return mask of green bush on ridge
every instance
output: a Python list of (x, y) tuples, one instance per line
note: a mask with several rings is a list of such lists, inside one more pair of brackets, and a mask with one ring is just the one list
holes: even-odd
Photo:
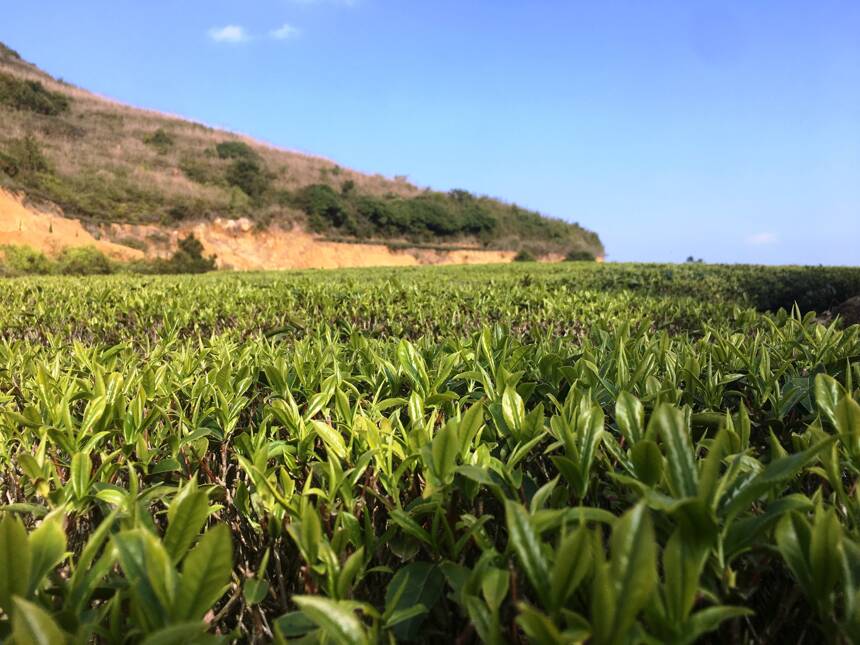
[(27, 79), (20, 79), (0, 71), (0, 103), (14, 109), (28, 111), (47, 116), (56, 116), (68, 110), (71, 103), (70, 99), (64, 94), (47, 90), (41, 82)]

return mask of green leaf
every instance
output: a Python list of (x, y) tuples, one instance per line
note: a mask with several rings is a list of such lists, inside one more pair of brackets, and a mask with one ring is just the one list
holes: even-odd
[(609, 643), (612, 636), (613, 624), (619, 607), (615, 597), (615, 590), (610, 577), (610, 566), (606, 559), (600, 534), (596, 531), (592, 536), (592, 552), (594, 557), (590, 604), (593, 630), (596, 643)]
[(568, 643), (550, 618), (540, 611), (524, 603), (520, 603), (518, 606), (519, 613), (516, 619), (517, 624), (521, 627), (531, 642), (540, 645), (562, 645)]
[(79, 500), (83, 499), (87, 494), (89, 489), (92, 466), (91, 459), (88, 453), (84, 452), (77, 452), (72, 458), (70, 468), (70, 480), (75, 498)]
[(102, 417), (105, 411), (107, 404), (107, 400), (105, 396), (97, 396), (88, 402), (81, 425), (79, 436), (83, 437), (92, 431), (94, 427)]
[(397, 610), (390, 614), (385, 622), (385, 627), (390, 629), (405, 622), (417, 617), (422, 616), (428, 612), (428, 610), (423, 604), (418, 604), (401, 610)]
[(469, 620), (474, 628), (481, 642), (490, 645), (501, 645), (503, 642), (501, 638), (498, 622), (493, 616), (488, 606), (479, 598), (470, 594), (464, 594), (461, 604), (465, 607)]
[(504, 487), (504, 480), (494, 471), (483, 467), (472, 465), (460, 465), (455, 470), (456, 473), (474, 482), (494, 490), (498, 490)]
[(343, 460), (347, 458), (347, 448), (342, 435), (326, 423), (318, 420), (311, 421), (313, 429), (316, 433), (323, 441), (326, 446), (334, 455)]
[(477, 402), (470, 407), (463, 415), (458, 427), (458, 434), (461, 444), (461, 454), (465, 453), (483, 426), (484, 412), (484, 407), (481, 402)]
[(539, 510), (531, 516), (531, 523), (539, 535), (567, 524), (594, 522), (606, 524), (612, 527), (618, 518), (609, 512), (602, 509), (578, 506), (556, 509), (549, 509)]
[[(388, 584), (385, 597), (386, 614), (390, 615), (419, 604), (425, 607), (428, 612), (434, 607), (441, 597), (445, 582), (444, 576), (436, 565), (426, 562), (413, 562), (399, 569)], [(397, 638), (403, 640), (413, 640), (419, 635), (426, 617), (422, 614), (398, 623), (393, 631)]]
[(714, 507), (714, 499), (718, 492), (722, 462), (727, 450), (727, 446), (730, 440), (728, 431), (724, 425), (719, 430), (709, 446), (708, 453), (701, 466), (699, 477), (699, 497), (710, 507)]
[(506, 387), (502, 396), (502, 414), (505, 424), (514, 437), (518, 438), (525, 422), (525, 410), (523, 400), (515, 388), (510, 385)]
[(268, 593), (269, 585), (267, 581), (255, 578), (246, 578), (243, 587), (243, 596), (248, 605), (252, 606), (261, 603)]
[(795, 475), (817, 456), (817, 454), (835, 441), (835, 437), (831, 437), (803, 451), (774, 460), (761, 472), (751, 479), (746, 485), (735, 491), (733, 497), (721, 500), (721, 515), (731, 517), (746, 509), (758, 498), (773, 490), (778, 486)]
[(298, 536), (301, 548), (307, 560), (308, 564), (313, 565), (316, 563), (319, 551), (319, 547), (323, 540), (321, 522), (316, 508), (312, 504), (306, 503), (302, 510)]
[(685, 541), (690, 542), (690, 548), (708, 549), (717, 546), (719, 530), (714, 513), (710, 506), (701, 498), (687, 498), (679, 502), (674, 503), (669, 513), (676, 521)]
[(65, 605), (70, 611), (81, 612), (102, 576), (114, 565), (111, 549), (106, 549), (99, 561), (94, 566), (93, 563), (107, 540), (118, 512), (114, 510), (99, 524), (91, 534), (79, 556), (69, 581), (69, 591)]
[(509, 571), (492, 567), (489, 567), (483, 574), (481, 581), (481, 586), (482, 594), (488, 606), (494, 614), (498, 612), (509, 590), (510, 575)]
[(591, 538), (587, 529), (583, 523), (577, 530), (567, 534), (562, 541), (557, 551), (551, 572), (550, 593), (554, 609), (560, 609), (577, 588), (589, 570), (592, 564), (591, 549)]
[(422, 397), (426, 397), (430, 392), (430, 384), (425, 363), (423, 358), (409, 341), (405, 340), (401, 340), (398, 346), (397, 351), (398, 360), (402, 369), (408, 374), (413, 383), (419, 391)]
[(390, 519), (398, 526), (408, 534), (426, 544), (432, 545), (433, 541), (429, 533), (422, 527), (411, 517), (401, 509), (396, 509), (389, 514)]
[(838, 403), (835, 410), (835, 426), (845, 444), (852, 455), (860, 457), (860, 405), (852, 397), (845, 395)]
[(14, 600), (14, 609), (12, 615), (12, 635), (15, 645), (57, 645), (67, 642), (67, 636), (48, 613), (38, 606), (17, 596)]
[(320, 627), (329, 638), (333, 639), (333, 643), (341, 643), (347, 645), (363, 645), (369, 642), (362, 623), (357, 617), (352, 609), (342, 603), (318, 596), (297, 595), (292, 598), (307, 618)]
[(661, 404), (652, 415), (650, 422), (656, 429), (667, 451), (667, 459), (669, 487), (673, 495), (680, 498), (696, 496), (698, 488), (698, 473), (685, 417), (682, 411), (669, 404)]
[(207, 624), (201, 621), (192, 621), (177, 624), (173, 624), (158, 630), (151, 633), (142, 641), (142, 645), (196, 645), (200, 643), (213, 642), (220, 642), (220, 640), (206, 633), (208, 628)]
[(456, 424), (449, 422), (440, 430), (436, 434), (432, 442), (432, 451), (433, 467), (435, 474), (443, 485), (449, 483), (453, 480), (457, 457), (460, 450), (460, 439), (458, 435)]
[(595, 453), (602, 440), (604, 429), (604, 414), (601, 408), (597, 404), (586, 412), (581, 413), (577, 425), (577, 447), (578, 451), (580, 480), (577, 492), (579, 497), (583, 497), (587, 494), (590, 473)]
[(777, 548), (803, 591), (809, 599), (815, 599), (815, 588), (811, 569), (808, 563), (809, 546), (811, 541), (811, 528), (808, 523), (801, 515), (792, 512), (783, 516), (777, 525), (775, 533)]
[(615, 406), (615, 418), (620, 432), (627, 442), (631, 447), (635, 446), (642, 438), (644, 425), (644, 411), (641, 402), (629, 392), (623, 391), (619, 393)]
[(195, 488), (170, 504), (169, 516), (170, 520), (163, 539), (164, 545), (171, 557), (172, 562), (176, 564), (183, 558), (203, 528), (209, 515), (208, 497), (205, 491), (199, 490)]
[(684, 539), (684, 532), (680, 529), (676, 529), (668, 541), (663, 553), (663, 565), (665, 581), (668, 620), (676, 624), (680, 624), (684, 622), (692, 609), (699, 589), (699, 579), (708, 551), (692, 540)]
[(192, 620), (201, 619), (223, 595), (230, 581), (232, 568), (232, 548), (230, 531), (227, 525), (219, 524), (206, 532), (196, 546), (192, 549), (184, 560), (173, 617), (179, 620)]
[(769, 504), (761, 514), (735, 521), (730, 527), (723, 542), (725, 557), (729, 560), (761, 539), (764, 533), (778, 521), (785, 513), (795, 510), (809, 510), (813, 505), (804, 495), (794, 494), (780, 498)]
[(26, 597), (31, 597), (38, 588), (45, 576), (64, 559), (66, 548), (66, 536), (62, 526), (62, 518), (56, 515), (52, 515), (41, 523), (28, 537), (28, 543), (31, 560), (30, 574)]
[(705, 634), (717, 629), (722, 622), (728, 619), (751, 615), (755, 612), (743, 607), (725, 606), (713, 606), (699, 611), (692, 615), (688, 621), (683, 626), (680, 643), (684, 645), (696, 642)]
[(0, 522), (0, 608), (9, 616), (12, 611), (12, 595), (25, 596), (29, 585), (31, 566), (31, 555), (28, 545), (27, 534), (22, 522), (8, 512)]
[(167, 552), (158, 538), (145, 529), (139, 528), (121, 532), (112, 537), (118, 559), (131, 588), (135, 604), (146, 620), (148, 629), (154, 629), (165, 625), (170, 611), (173, 606), (176, 586), (176, 574)]
[(843, 530), (833, 508), (826, 511), (819, 508), (815, 515), (809, 548), (809, 561), (813, 579), (814, 591), (817, 598), (823, 600), (833, 591), (839, 581), (842, 568), (842, 544)]
[(814, 385), (815, 399), (820, 413), (835, 427), (837, 423), (836, 414), (836, 409), (839, 401), (845, 394), (844, 388), (835, 379), (828, 375), (823, 373), (816, 374)]
[(545, 598), (549, 588), (549, 575), (548, 564), (542, 552), (539, 537), (531, 523), (529, 514), (523, 506), (510, 500), (505, 500), (506, 520), (509, 538), (509, 545), (516, 554), (534, 590), (541, 598)]
[(583, 483), (584, 479), (583, 474), (578, 463), (565, 456), (559, 455), (554, 455), (549, 458), (564, 478), (573, 488), (578, 498), (582, 496)]
[(656, 547), (653, 529), (649, 513), (644, 503), (640, 502), (621, 517), (616, 523), (613, 529), (610, 542), (611, 559), (609, 569), (609, 581), (616, 606), (610, 641), (623, 640), (631, 628), (638, 613), (649, 601), (657, 582)]
[(364, 547), (362, 546), (349, 556), (343, 566), (338, 577), (337, 586), (338, 598), (346, 598), (349, 594), (356, 580), (356, 578), (364, 566)]
[(654, 486), (660, 481), (663, 471), (663, 457), (658, 446), (655, 441), (642, 439), (631, 448), (631, 458), (636, 476), (641, 482), (647, 486)]
[(289, 638), (300, 637), (316, 629), (316, 624), (311, 620), (301, 611), (293, 611), (285, 614), (275, 619), (274, 623), (276, 630), (284, 637)]

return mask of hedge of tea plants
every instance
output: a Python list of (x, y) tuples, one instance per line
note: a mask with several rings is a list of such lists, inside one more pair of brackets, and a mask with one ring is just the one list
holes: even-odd
[[(0, 640), (16, 643), (377, 642), (539, 643), (860, 642), (860, 327), (821, 317), (799, 302), (855, 295), (860, 269), (530, 265), (158, 277), (22, 278), (0, 281)], [(801, 306), (768, 311), (767, 292), (791, 298)]]

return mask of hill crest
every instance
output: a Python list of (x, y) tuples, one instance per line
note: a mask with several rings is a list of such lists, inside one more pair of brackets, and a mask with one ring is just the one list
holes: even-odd
[[(419, 188), (402, 177), (390, 178), (353, 171), (321, 157), (283, 149), (234, 133), (154, 111), (127, 106), (55, 79), (0, 43), (0, 114), (5, 126), (0, 133), (0, 188), (25, 196), (32, 204), (58, 206), (66, 217), (77, 218), (96, 238), (104, 235), (117, 242), (115, 230), (124, 226), (157, 227), (167, 232), (210, 225), (217, 220), (250, 220), (257, 234), (276, 229), (298, 231), (332, 243), (349, 242), (376, 243), (396, 247), (480, 249), (486, 251), (528, 251), (535, 256), (603, 256), (603, 248), (597, 235), (584, 228), (500, 201), (458, 190), (445, 193)], [(155, 253), (149, 240), (128, 238), (139, 248)]]

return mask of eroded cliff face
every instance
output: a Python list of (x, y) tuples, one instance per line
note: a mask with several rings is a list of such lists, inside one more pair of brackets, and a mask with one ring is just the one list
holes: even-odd
[(0, 245), (26, 245), (53, 256), (68, 247), (93, 245), (110, 257), (121, 260), (162, 257), (170, 257), (181, 237), (193, 233), (202, 243), (207, 254), (215, 254), (219, 268), (242, 270), (387, 266), (410, 266), (424, 264), (466, 264), (511, 262), (516, 252), (477, 249), (441, 251), (416, 248), (392, 249), (383, 244), (349, 243), (327, 241), (297, 227), (289, 229), (277, 226), (257, 230), (249, 220), (216, 218), (212, 221), (191, 223), (172, 228), (149, 225), (113, 224), (102, 227), (85, 227), (79, 220), (65, 217), (61, 211), (38, 208), (24, 202), (21, 197), (0, 189)]
[(415, 248), (393, 250), (384, 244), (350, 243), (327, 241), (297, 227), (289, 229), (276, 225), (260, 230), (245, 218), (234, 220), (216, 218), (210, 222), (199, 222), (180, 226), (174, 229), (164, 229), (159, 227), (116, 224), (109, 226), (108, 235), (113, 239), (137, 239), (148, 243), (148, 255), (155, 257), (166, 257), (174, 250), (178, 239), (192, 232), (200, 241), (208, 254), (216, 254), (218, 267), (242, 270), (361, 267), (376, 266), (407, 266), (423, 264), (445, 264), (498, 263), (511, 261), (515, 255), (513, 251), (461, 250), (440, 251)]
[(34, 207), (23, 202), (21, 197), (0, 189), (0, 245), (28, 246), (52, 256), (69, 247), (94, 246), (107, 255), (115, 259), (126, 260), (141, 259), (144, 255), (143, 251), (102, 239), (99, 239), (83, 226), (79, 220), (64, 217), (61, 211)]

